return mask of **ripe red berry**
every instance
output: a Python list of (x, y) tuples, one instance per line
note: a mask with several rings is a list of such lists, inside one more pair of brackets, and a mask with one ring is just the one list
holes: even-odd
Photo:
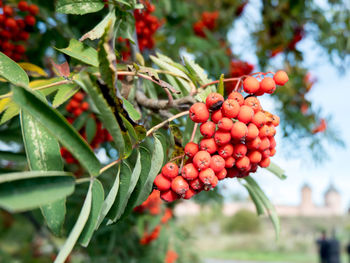
[(165, 192), (161, 192), (160, 196), (164, 201), (168, 202), (172, 202), (180, 198), (179, 194), (178, 196), (174, 191), (171, 190), (169, 190)]
[(262, 127), (266, 122), (266, 117), (264, 113), (260, 111), (256, 112), (252, 119), (252, 123), (256, 125), (258, 129), (259, 128)]
[(288, 76), (286, 72), (279, 70), (281, 71), (277, 71), (273, 77), (274, 80), (276, 84), (282, 86), (289, 80)]
[(268, 157), (263, 159), (259, 162), (259, 166), (263, 168), (267, 168), (270, 164), (270, 158)]
[(74, 95), (72, 99), (77, 101), (80, 102), (84, 99), (84, 94), (82, 92), (78, 92), (75, 94)]
[(217, 131), (216, 131), (214, 135), (215, 143), (219, 146), (225, 145), (225, 144), (229, 143), (231, 139), (231, 135), (230, 132), (228, 132), (219, 130)]
[(240, 106), (244, 104), (244, 99), (241, 93), (237, 92), (233, 92), (229, 94), (228, 99), (236, 100), (239, 104)]
[(230, 131), (232, 129), (233, 123), (232, 119), (225, 117), (224, 117), (220, 120), (219, 120), (218, 124), (218, 128), (223, 131)]
[(249, 123), (247, 127), (248, 128), (247, 137), (246, 135), (246, 140), (249, 141), (254, 140), (259, 134), (259, 130), (256, 126), (255, 124), (251, 123)]
[(231, 100), (229, 99), (225, 101), (224, 102), (222, 106), (222, 112), (224, 116), (230, 118), (234, 118), (238, 115), (240, 108), (240, 107), (237, 101), (235, 100)]
[(212, 180), (213, 182), (214, 177), (216, 177), (214, 171), (210, 168), (208, 168), (204, 170), (199, 173), (199, 178), (203, 183), (207, 185), (211, 185)]
[(265, 158), (270, 157), (270, 149), (266, 149), (261, 152), (262, 156), (262, 158)]
[(192, 198), (196, 193), (196, 191), (194, 191), (194, 190), (190, 188), (185, 194), (183, 197), (184, 199), (188, 200)]
[(247, 157), (248, 157), (251, 163), (258, 163), (260, 162), (262, 158), (262, 154), (259, 151), (255, 150), (253, 151), (249, 153), (248, 153)]
[(218, 150), (219, 155), (225, 159), (229, 157), (233, 154), (234, 148), (231, 144), (227, 144), (225, 145), (220, 147)]
[(28, 9), (29, 13), (33, 15), (34, 16), (35, 16), (39, 13), (39, 9), (38, 6), (37, 6), (33, 4), (29, 5)]
[(27, 41), (28, 40), (30, 36), (28, 32), (24, 31), (23, 31), (19, 33), (18, 36), (19, 40)]
[(18, 9), (23, 12), (28, 10), (28, 3), (25, 1), (20, 1), (18, 4)]
[(261, 140), (260, 137), (256, 137), (254, 140), (250, 141), (249, 140), (246, 144), (249, 149), (259, 149), (261, 144)]
[(275, 155), (276, 153), (276, 149), (274, 148), (270, 148), (270, 155), (271, 157)]
[(270, 136), (271, 132), (271, 131), (268, 125), (267, 126), (266, 124), (262, 126), (259, 130), (259, 137), (262, 138)]
[(190, 163), (188, 164), (187, 164), (183, 167), (182, 172), (181, 171), (183, 177), (188, 180), (193, 180), (197, 178), (198, 176), (198, 171), (193, 164), (194, 163)]
[(77, 117), (81, 115), (83, 112), (80, 108), (78, 108), (73, 111), (73, 115)]
[(15, 51), (20, 54), (24, 54), (26, 50), (24, 46), (22, 45), (15, 45)]
[(84, 101), (81, 105), (81, 109), (84, 111), (87, 111), (89, 108), (89, 103), (85, 101), (85, 103)]
[(249, 97), (244, 100), (244, 104), (250, 107), (254, 110), (255, 113), (259, 111), (260, 109), (261, 111), (261, 106), (258, 98), (254, 97), (255, 96), (251, 96)]
[(246, 136), (248, 132), (247, 126), (243, 123), (239, 121), (238, 121), (236, 122), (235, 122), (231, 130), (231, 134), (232, 138), (237, 140), (241, 140), (245, 139)]
[(213, 155), (210, 162), (210, 168), (216, 173), (220, 172), (221, 170), (225, 168), (225, 161), (221, 156), (217, 155)]
[(178, 176), (179, 170), (178, 166), (174, 163), (170, 162), (166, 164), (165, 164), (161, 171), (163, 175), (169, 178), (176, 178), (174, 177)]
[(205, 104), (200, 102), (197, 102), (190, 107), (189, 114), (190, 117), (193, 122), (200, 123), (206, 122), (209, 118), (209, 112)]
[(217, 123), (222, 119), (223, 115), (221, 110), (218, 110), (214, 112), (211, 114), (211, 120), (215, 123)]
[(237, 117), (238, 120), (246, 124), (250, 122), (252, 119), (254, 115), (254, 111), (251, 107), (244, 105), (242, 106), (241, 107), (239, 113)]
[(3, 7), (3, 13), (8, 17), (12, 17), (13, 15), (13, 10), (10, 6), (6, 5), (4, 6)]
[(154, 183), (158, 189), (158, 190), (162, 191), (166, 191), (170, 189), (171, 185), (171, 180), (170, 182), (169, 178), (168, 178), (161, 174), (158, 174), (155, 179), (154, 182)]
[(206, 151), (211, 154), (215, 153), (217, 150), (217, 146), (215, 140), (212, 138), (208, 138), (206, 139), (202, 139), (199, 145), (200, 150), (202, 151)]
[(266, 138), (261, 139), (261, 141), (260, 145), (259, 150), (263, 151), (269, 148), (270, 147), (270, 143), (269, 138), (265, 137)]
[(174, 178), (171, 183), (171, 188), (173, 191), (181, 196), (185, 194), (189, 189), (189, 185), (185, 179), (181, 176), (178, 176)]
[(12, 30), (17, 28), (17, 24), (15, 20), (16, 19), (11, 18), (7, 18), (5, 21), (5, 26)]
[(270, 143), (270, 148), (275, 148), (276, 146), (276, 142), (274, 137), (270, 137), (269, 139)]
[(24, 19), (25, 23), (29, 26), (34, 26), (36, 22), (36, 21), (35, 17), (31, 16), (32, 15), (27, 15)]
[(236, 167), (240, 170), (245, 170), (249, 167), (250, 163), (250, 161), (248, 157), (246, 156), (244, 156), (240, 158), (236, 161)]
[(209, 167), (210, 165), (210, 163), (211, 157), (209, 153), (205, 151), (199, 151), (193, 158), (193, 163), (196, 167), (199, 170), (203, 170)]
[(225, 168), (229, 168), (228, 169), (233, 167), (234, 166), (236, 161), (235, 158), (234, 158), (231, 156), (226, 159), (225, 160)]
[(250, 93), (254, 93), (259, 90), (259, 82), (255, 77), (249, 76), (243, 81), (243, 88), (245, 92)]
[(242, 157), (246, 155), (247, 151), (247, 149), (246, 145), (242, 144), (237, 144), (236, 146), (235, 144), (233, 155), (236, 159)]
[(271, 94), (275, 91), (276, 87), (275, 81), (270, 77), (264, 77), (260, 83), (260, 91)]
[(187, 143), (184, 149), (186, 155), (191, 158), (199, 151), (199, 147), (198, 144), (197, 144), (193, 142), (188, 142), (190, 143)]
[(203, 182), (198, 178), (195, 179), (189, 182), (191, 188), (195, 190), (201, 190), (203, 187)]
[(200, 126), (200, 132), (204, 137), (209, 138), (213, 136), (215, 132), (216, 128), (216, 127), (215, 123), (211, 121), (209, 121), (202, 123)]
[[(216, 175), (215, 176), (211, 178), (211, 182), (210, 183), (212, 188), (215, 188), (216, 187), (218, 183), (218, 179)], [(210, 190), (209, 188), (208, 190)]]
[(211, 93), (207, 96), (206, 101), (206, 105), (209, 110), (213, 110), (214, 111), (220, 109), (224, 101), (224, 97), (221, 94), (217, 93)]
[(272, 120), (273, 118), (272, 123), (276, 128), (278, 126), (280, 122), (280, 118), (278, 116), (274, 115), (272, 115)]
[(224, 167), (220, 172), (216, 173), (216, 175), (219, 180), (224, 180), (222, 179), (226, 178), (227, 174), (227, 171)]

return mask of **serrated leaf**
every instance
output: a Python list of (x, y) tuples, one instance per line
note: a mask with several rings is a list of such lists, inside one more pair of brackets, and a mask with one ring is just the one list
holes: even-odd
[(55, 48), (59, 51), (82, 62), (89, 65), (96, 67), (99, 65), (98, 58), (97, 50), (75, 39), (71, 39), (67, 48), (63, 48), (61, 49)]
[(97, 12), (103, 9), (104, 5), (103, 1), (99, 0), (58, 0), (56, 4), (56, 12), (60, 13), (71, 14), (82, 15), (84, 14)]
[(134, 107), (129, 101), (124, 98), (122, 98), (124, 107), (125, 107), (125, 109), (131, 118), (135, 121), (137, 121), (141, 119), (141, 115)]
[(106, 28), (110, 21), (114, 24), (114, 22), (116, 19), (115, 13), (114, 10), (112, 10), (105, 16), (103, 20), (98, 23), (94, 28), (85, 34), (78, 40), (83, 41), (86, 39), (94, 40), (97, 39), (101, 38), (104, 33)]
[(18, 64), (29, 76), (36, 77), (48, 77), (48, 74), (40, 67), (34, 64), (27, 62), (19, 62)]
[(11, 83), (17, 86), (26, 87), (29, 85), (29, 79), (27, 75), (23, 69), (15, 62), (5, 55), (4, 53), (0, 52), (0, 76), (4, 78)]
[(95, 229), (98, 222), (98, 218), (100, 214), (102, 207), (104, 199), (104, 190), (102, 185), (99, 180), (95, 179), (93, 183), (92, 190), (92, 204), (90, 213), (89, 218), (84, 228), (84, 229), (79, 238), (79, 241), (82, 246), (87, 247), (93, 234)]
[(60, 87), (55, 95), (54, 99), (52, 103), (52, 106), (56, 108), (68, 100), (80, 89), (73, 84), (68, 84), (60, 86)]
[(284, 180), (288, 177), (285, 175), (285, 171), (280, 167), (276, 164), (272, 162), (271, 162), (269, 166), (267, 168), (268, 172), (269, 171), (278, 177), (279, 179)]
[(86, 169), (91, 175), (96, 176), (99, 174), (100, 164), (93, 151), (84, 139), (80, 135), (67, 121), (58, 111), (52, 108), (43, 101), (35, 94), (30, 90), (18, 87), (13, 87), (13, 100), (23, 109), (27, 111), (51, 133), (60, 143), (70, 151), (73, 155)]
[(78, 218), (66, 241), (60, 250), (54, 262), (55, 263), (64, 263), (67, 258), (71, 252), (78, 239), (82, 232), (88, 220), (90, 214), (92, 203), (92, 189), (93, 181), (91, 181), (89, 187), (86, 197)]

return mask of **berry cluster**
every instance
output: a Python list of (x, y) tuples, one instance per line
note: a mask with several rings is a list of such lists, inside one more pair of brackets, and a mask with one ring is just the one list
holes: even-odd
[(162, 169), (160, 174), (155, 178), (154, 185), (161, 191), (160, 195), (163, 200), (170, 202), (180, 198), (188, 199), (203, 190), (207, 191), (215, 187), (219, 181), (227, 177), (231, 178), (236, 177), (241, 178), (255, 172), (259, 166), (264, 168), (270, 165), (270, 157), (275, 155), (276, 142), (274, 138), (279, 121), (279, 117), (263, 110), (258, 99), (255, 95), (261, 95), (265, 93), (271, 93), (276, 89), (276, 85), (284, 85), (288, 80), (287, 74), (283, 71), (279, 71), (272, 77), (264, 77), (260, 82), (256, 77), (247, 76), (243, 83), (243, 90), (249, 94), (245, 99), (240, 92), (232, 92), (226, 100), (218, 93), (209, 94), (205, 103), (198, 102), (190, 107), (189, 116), (192, 121), (200, 124), (200, 132), (202, 136), (199, 143), (189, 142), (184, 149), (187, 160), (181, 171), (175, 163), (169, 162)]
[(0, 14), (0, 51), (12, 59), (18, 61), (22, 59), (26, 51), (25, 43), (29, 38), (30, 34), (29, 33), (32, 29), (36, 22), (35, 16), (39, 13), (39, 7), (33, 4), (29, 4), (25, 1), (20, 1), (17, 6), (17, 8), (13, 8), (8, 5), (2, 5), (2, 1), (0, 1), (0, 9), (2, 9), (2, 14)]
[[(248, 75), (253, 72), (254, 67), (252, 64), (239, 60), (232, 60), (230, 66), (230, 77), (235, 78), (235, 77), (239, 77), (244, 75)], [(227, 93), (231, 93), (235, 87), (237, 83), (237, 81), (232, 81), (234, 82), (229, 82), (225, 84), (225, 88)]]
[(218, 11), (213, 11), (215, 12), (203, 12), (200, 20), (193, 24), (193, 29), (196, 35), (204, 38), (205, 37), (205, 33), (204, 29), (206, 29), (212, 31), (216, 28), (216, 25), (217, 19), (219, 15)]

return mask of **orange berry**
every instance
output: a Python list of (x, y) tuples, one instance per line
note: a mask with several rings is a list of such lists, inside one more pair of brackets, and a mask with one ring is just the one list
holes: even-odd
[(199, 147), (198, 144), (197, 144), (193, 142), (188, 142), (190, 143), (187, 143), (184, 149), (186, 155), (191, 158), (199, 151)]
[(203, 182), (198, 178), (195, 179), (189, 182), (191, 188), (195, 190), (199, 190), (203, 188)]
[(224, 167), (220, 172), (216, 173), (216, 175), (219, 180), (224, 180), (222, 179), (226, 178), (227, 174), (227, 171)]
[(206, 104), (207, 108), (214, 111), (220, 109), (224, 101), (224, 97), (221, 94), (217, 93), (211, 93), (207, 96), (206, 100)]
[(259, 90), (259, 82), (255, 77), (249, 76), (243, 81), (243, 88), (246, 93), (254, 93)]
[(251, 97), (247, 97), (244, 101), (244, 104), (250, 107), (254, 110), (255, 113), (259, 111), (260, 109), (261, 111), (261, 106), (258, 98), (257, 98), (253, 96), (249, 96)]
[(238, 115), (240, 108), (240, 107), (237, 101), (235, 100), (231, 100), (229, 99), (225, 101), (224, 102), (222, 106), (222, 112), (224, 116), (230, 118), (234, 118)]
[(219, 146), (225, 145), (225, 144), (229, 143), (231, 139), (231, 135), (230, 132), (228, 132), (219, 130), (217, 131), (216, 131), (214, 135), (215, 143)]
[(199, 170), (203, 170), (209, 167), (210, 165), (210, 163), (211, 157), (209, 153), (205, 151), (199, 151), (193, 158), (193, 163), (196, 167)]
[(259, 111), (256, 113), (255, 114), (252, 119), (252, 123), (256, 125), (258, 129), (259, 128), (262, 127), (266, 122), (266, 116), (263, 112)]
[(190, 188), (189, 188), (188, 192), (187, 190), (184, 196), (182, 197), (187, 200), (188, 200), (192, 198), (197, 192)]
[(255, 124), (251, 123), (249, 123), (247, 127), (248, 130), (246, 138), (247, 141), (254, 140), (259, 134), (259, 130), (256, 126)]
[(259, 166), (263, 168), (267, 168), (270, 164), (270, 158), (268, 157), (263, 159), (259, 162)]
[(200, 132), (204, 137), (209, 138), (213, 136), (215, 132), (216, 128), (216, 127), (215, 123), (211, 121), (209, 121), (202, 123), (200, 126)]
[(237, 144), (236, 146), (235, 144), (233, 155), (236, 158), (240, 158), (246, 155), (247, 151), (247, 149), (246, 145), (242, 144)]
[(280, 118), (276, 115), (272, 115), (272, 123), (276, 128), (278, 126), (280, 122)]
[(246, 124), (250, 122), (252, 119), (254, 115), (254, 111), (251, 107), (244, 105), (242, 106), (241, 107), (239, 113), (237, 117), (238, 120)]
[(28, 9), (29, 13), (33, 15), (34, 16), (35, 16), (39, 13), (39, 9), (38, 6), (37, 6), (33, 4), (29, 5)]
[(168, 178), (161, 174), (158, 174), (155, 179), (154, 181), (154, 185), (156, 185), (157, 189), (161, 191), (165, 191), (169, 190), (171, 186), (171, 182)]
[(232, 129), (233, 123), (232, 119), (225, 117), (224, 117), (220, 120), (219, 120), (218, 124), (218, 128), (223, 131), (230, 131)]
[(178, 176), (179, 170), (178, 166), (174, 163), (170, 162), (166, 164), (165, 164), (162, 169), (161, 171), (163, 175), (169, 178), (176, 178), (174, 177)]
[(216, 173), (217, 173), (224, 169), (225, 167), (225, 161), (221, 156), (217, 155), (213, 155), (210, 162), (210, 168)]
[(175, 191), (169, 190), (164, 192), (161, 192), (160, 198), (167, 202), (172, 202), (180, 198), (181, 197), (174, 192)]
[(231, 156), (226, 159), (225, 160), (225, 168), (232, 168), (235, 164), (236, 161), (234, 157)]
[(211, 114), (211, 120), (215, 123), (217, 123), (222, 119), (223, 115), (221, 110), (218, 110), (214, 112)]
[(237, 92), (233, 92), (229, 94), (228, 99), (232, 99), (237, 101), (238, 102), (240, 106), (244, 104), (244, 99), (241, 93)]
[(218, 150), (219, 155), (225, 159), (229, 157), (233, 154), (234, 148), (231, 144), (227, 144), (225, 145), (220, 147)]
[(171, 188), (173, 191), (181, 196), (185, 194), (189, 189), (189, 185), (185, 179), (181, 176), (178, 176), (174, 178), (171, 183)]
[(20, 1), (17, 6), (18, 6), (18, 9), (23, 12), (28, 10), (28, 3), (25, 1)]
[(198, 171), (193, 164), (194, 163), (189, 163), (184, 166), (181, 173), (184, 178), (188, 180), (193, 180), (197, 178), (198, 176)]
[(260, 162), (262, 158), (262, 154), (259, 151), (255, 150), (253, 151), (249, 153), (248, 153), (247, 157), (248, 157), (251, 163), (258, 163)]
[(245, 170), (249, 167), (250, 163), (250, 161), (248, 157), (246, 156), (244, 156), (240, 158), (236, 161), (236, 167), (240, 170)]
[(200, 150), (202, 151), (206, 151), (210, 154), (212, 154), (216, 152), (217, 150), (217, 146), (215, 140), (212, 138), (208, 138), (206, 139), (202, 139), (199, 145)]
[(287, 83), (289, 79), (287, 73), (284, 71), (280, 70), (278, 71), (277, 71), (273, 77), (274, 80), (276, 84), (282, 86), (286, 83)]
[(189, 114), (190, 117), (193, 122), (200, 123), (206, 122), (209, 118), (209, 112), (206, 106), (206, 104), (199, 102), (197, 102), (190, 107)]
[(276, 84), (272, 77), (265, 77), (260, 83), (260, 90), (266, 93), (272, 94), (275, 90), (276, 88)]
[(233, 139), (241, 140), (245, 139), (246, 136), (248, 132), (247, 125), (242, 122), (238, 121), (236, 122), (235, 122), (231, 130), (231, 135)]
[(216, 177), (214, 171), (210, 168), (208, 168), (204, 170), (199, 173), (199, 179), (206, 185), (211, 185), (212, 180), (213, 182), (214, 177)]

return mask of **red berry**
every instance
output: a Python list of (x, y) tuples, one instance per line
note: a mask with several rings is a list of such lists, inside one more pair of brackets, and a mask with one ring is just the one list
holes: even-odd
[(250, 163), (250, 161), (248, 157), (246, 156), (244, 156), (240, 158), (236, 161), (236, 167), (240, 170), (245, 170), (249, 167)]
[(236, 100), (239, 104), (240, 106), (244, 104), (244, 99), (242, 95), (240, 94), (242, 93), (237, 92), (233, 92), (229, 94), (228, 99)]
[(210, 168), (216, 173), (220, 172), (221, 170), (225, 168), (225, 161), (221, 156), (217, 155), (213, 155), (210, 162)]
[(8, 17), (12, 17), (13, 15), (13, 10), (10, 6), (6, 5), (4, 6), (3, 7), (3, 13)]
[(193, 158), (193, 163), (198, 170), (203, 170), (209, 167), (210, 165), (210, 163), (211, 157), (209, 153), (205, 151), (199, 151)]
[(216, 187), (218, 183), (218, 179), (216, 175), (213, 177), (212, 178), (210, 183), (212, 188), (215, 188)]
[(247, 141), (254, 140), (259, 134), (259, 130), (256, 126), (255, 124), (251, 123), (249, 123), (247, 127), (248, 129), (247, 135), (246, 138)]
[(248, 106), (244, 105), (242, 106), (241, 107), (239, 113), (237, 117), (238, 120), (246, 124), (250, 122), (252, 119), (254, 115), (254, 112), (252, 108)]
[(200, 132), (204, 137), (209, 138), (213, 136), (215, 132), (216, 128), (216, 127), (215, 123), (211, 121), (209, 121), (202, 123), (200, 126)]
[(247, 157), (248, 157), (251, 163), (258, 163), (260, 162), (262, 158), (262, 154), (258, 151), (257, 150), (253, 151), (249, 153), (248, 153)]
[(191, 188), (195, 190), (199, 190), (203, 188), (203, 182), (198, 178), (195, 179), (189, 182)]
[(79, 102), (81, 102), (84, 98), (84, 94), (82, 92), (78, 92), (73, 96), (73, 100), (75, 100)]
[(263, 168), (267, 168), (270, 164), (270, 158), (268, 157), (263, 159), (259, 162), (259, 166)]
[(271, 130), (268, 125), (263, 125), (259, 130), (259, 137), (262, 138), (270, 136), (271, 132)]
[(80, 108), (78, 108), (73, 111), (73, 115), (77, 117), (81, 115), (83, 112)]
[(174, 178), (171, 183), (171, 189), (175, 192), (181, 196), (185, 194), (189, 189), (189, 185), (185, 179), (181, 176), (178, 176)]
[(216, 173), (216, 175), (219, 180), (224, 180), (222, 179), (226, 178), (227, 174), (227, 170), (225, 168), (220, 171), (221, 172)]
[(270, 147), (270, 143), (269, 138), (265, 137), (266, 138), (261, 139), (261, 141), (260, 145), (259, 150), (263, 151), (269, 148)]
[(279, 70), (281, 71), (277, 71), (273, 77), (274, 80), (276, 84), (282, 86), (289, 80), (288, 76), (286, 72)]
[(17, 28), (17, 24), (15, 20), (16, 19), (11, 18), (7, 18), (5, 21), (5, 26), (12, 30)]
[(262, 92), (271, 94), (275, 91), (276, 87), (275, 81), (270, 77), (265, 77), (260, 83), (260, 90), (258, 91), (262, 91)]
[(218, 151), (219, 155), (225, 159), (229, 157), (233, 154), (234, 148), (231, 144), (227, 144), (225, 145), (220, 147)]
[(270, 144), (270, 148), (275, 148), (276, 146), (276, 142), (274, 138), (275, 137), (271, 137), (269, 138)]
[(200, 102), (193, 104), (190, 108), (189, 113), (190, 117), (193, 122), (200, 123), (206, 122), (209, 118), (209, 112), (205, 104)]
[(222, 112), (221, 110), (218, 110), (214, 112), (211, 114), (211, 119), (214, 123), (218, 123), (222, 118), (223, 117)]
[(218, 128), (223, 131), (230, 131), (232, 129), (233, 123), (232, 119), (224, 117), (220, 120), (219, 120), (218, 124)]
[(27, 15), (24, 19), (25, 23), (29, 26), (34, 26), (36, 22), (36, 21), (35, 17), (31, 16), (32, 15)]
[(225, 168), (232, 168), (235, 164), (236, 161), (235, 158), (234, 158), (231, 156), (226, 159), (225, 160)]
[(259, 90), (259, 81), (254, 77), (248, 76), (243, 82), (243, 88), (245, 92), (250, 93), (254, 93)]
[(89, 103), (85, 101), (85, 103), (84, 101), (81, 105), (81, 109), (84, 111), (87, 111), (89, 108)]
[(174, 177), (178, 176), (179, 170), (178, 166), (174, 163), (170, 162), (166, 164), (165, 164), (161, 171), (163, 175), (169, 178), (176, 178)]
[(212, 180), (213, 182), (214, 177), (216, 177), (214, 171), (210, 168), (208, 168), (204, 170), (199, 173), (199, 178), (203, 183), (207, 185), (211, 185)]
[(30, 36), (28, 32), (23, 31), (21, 32), (20, 32), (18, 36), (19, 40), (27, 41), (28, 40)]
[(221, 94), (217, 93), (211, 93), (207, 96), (206, 101), (206, 105), (209, 110), (216, 110), (220, 109), (224, 101), (224, 97)]
[(261, 152), (262, 156), (262, 158), (265, 158), (270, 157), (270, 152), (271, 154), (270, 149), (266, 149)]
[(276, 153), (276, 149), (274, 148), (270, 148), (270, 155), (271, 157), (275, 155)]
[(24, 54), (26, 50), (24, 46), (22, 45), (16, 45), (15, 47), (15, 51), (20, 54)]
[(18, 4), (18, 9), (23, 12), (28, 10), (28, 3), (25, 1), (20, 1)]
[(154, 182), (154, 183), (158, 189), (158, 190), (162, 191), (166, 191), (170, 189), (171, 185), (171, 180), (170, 182), (169, 178), (168, 178), (161, 174), (158, 174), (155, 179)]
[(194, 190), (190, 188), (185, 194), (183, 197), (184, 199), (188, 200), (192, 198), (196, 193), (196, 191), (194, 191)]
[(188, 164), (187, 164), (183, 167), (182, 172), (181, 171), (183, 177), (188, 180), (193, 180), (197, 178), (198, 176), (198, 171), (193, 164), (194, 163), (190, 163)]
[(186, 155), (191, 158), (199, 151), (199, 147), (198, 144), (197, 144), (193, 142), (188, 142), (190, 143), (187, 143), (184, 149)]
[(252, 123), (256, 125), (258, 129), (259, 128), (262, 127), (266, 122), (266, 117), (264, 113), (260, 111), (256, 112), (252, 119)]
[(222, 106), (222, 112), (224, 116), (230, 118), (234, 118), (238, 115), (240, 108), (240, 107), (237, 101), (235, 100), (231, 100), (229, 99), (225, 101)]
[(231, 133), (229, 132), (219, 130), (217, 131), (216, 131), (214, 135), (215, 143), (219, 146), (221, 146), (226, 144), (230, 142), (231, 138)]
[(236, 146), (235, 144), (233, 155), (235, 158), (239, 158), (245, 156), (247, 152), (247, 148), (246, 145), (242, 144), (237, 144)]
[(161, 192), (160, 198), (161, 197), (164, 201), (168, 202), (172, 202), (178, 199), (179, 199), (180, 196), (176, 194), (176, 193), (171, 190), (169, 190), (165, 192)]
[(217, 150), (217, 146), (215, 140), (213, 138), (210, 138), (206, 139), (202, 139), (202, 140), (199, 145), (201, 151), (206, 151), (211, 154), (215, 153)]
[(232, 138), (236, 139), (237, 140), (241, 140), (245, 139), (246, 136), (248, 132), (247, 126), (243, 123), (239, 121), (235, 122), (231, 130), (231, 134)]
[(247, 98), (246, 98), (244, 102), (244, 104), (250, 107), (254, 110), (255, 113), (259, 111), (260, 109), (261, 111), (261, 106), (259, 101), (258, 98), (254, 97), (255, 96), (251, 96)]
[(278, 116), (274, 115), (272, 115), (272, 120), (273, 118), (272, 123), (276, 128), (278, 126), (280, 122), (280, 118)]
[(261, 140), (260, 137), (256, 137), (254, 140), (250, 141), (249, 140), (246, 144), (249, 149), (259, 149), (261, 144)]
[(39, 13), (39, 9), (38, 6), (37, 6), (33, 4), (29, 5), (28, 9), (29, 13), (33, 15), (34, 16), (35, 16)]

